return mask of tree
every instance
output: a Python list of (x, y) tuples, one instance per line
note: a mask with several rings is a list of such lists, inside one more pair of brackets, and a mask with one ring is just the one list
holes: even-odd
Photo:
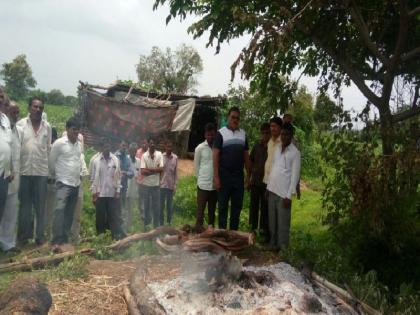
[(349, 120), (350, 118), (347, 112), (344, 113), (343, 106), (338, 104), (332, 100), (330, 98), (326, 93), (320, 93), (316, 100), (314, 112), (314, 120), (317, 126), (319, 131), (323, 131), (332, 130), (334, 124), (342, 120), (344, 114)]
[[(343, 87), (354, 83), (367, 100), (366, 107), (373, 106), (378, 110), (382, 154), (378, 156), (375, 141), (360, 139), (361, 133), (350, 130), (340, 133), (330, 133), (330, 140), (323, 144), (324, 159), (333, 170), (331, 178), (328, 171), (324, 172), (327, 183), (323, 191), (323, 203), (335, 236), (342, 234), (341, 244), (347, 247), (356, 264), (365, 268), (380, 268), (383, 280), (402, 270), (405, 276), (392, 283), (411, 282), (418, 273), (411, 277), (419, 245), (418, 179), (419, 169), (418, 153), (407, 141), (409, 135), (402, 131), (403, 120), (420, 114), (419, 94), (420, 76), (420, 29), (419, 25), (420, 7), (417, 0), (345, 0), (341, 1), (325, 0), (238, 0), (234, 1), (214, 0), (155, 0), (155, 8), (166, 3), (171, 7), (167, 22), (176, 17), (185, 19), (190, 13), (198, 17), (188, 30), (196, 38), (208, 34), (208, 46), (215, 44), (217, 53), (220, 49), (221, 44), (249, 33), (252, 38), (231, 66), (232, 78), (238, 68), (242, 77), (256, 83), (261, 94), (272, 94), (277, 97), (280, 88), (282, 96), (278, 101), (282, 107), (289, 106), (287, 90), (296, 91), (296, 86), (292, 84), (291, 75), (294, 70), (300, 70), (302, 75), (318, 77), (320, 92), (332, 89), (337, 97)], [(374, 265), (368, 263), (367, 257), (376, 258)]]
[(14, 99), (20, 99), (26, 97), (28, 93), (30, 88), (34, 88), (37, 83), (33, 76), (32, 71), (30, 66), (26, 60), (26, 55), (22, 54), (13, 59), (13, 61), (9, 63), (4, 63), (0, 72), (0, 77), (4, 80), (6, 92)]
[(313, 101), (312, 97), (308, 92), (305, 86), (301, 86), (298, 90), (293, 96), (293, 98), (290, 104), (288, 113), (292, 114), (294, 118), (292, 123), (299, 128), (304, 131), (306, 138), (310, 137), (312, 133), (314, 125), (313, 116)]
[(150, 55), (141, 55), (139, 62), (136, 66), (136, 69), (140, 85), (149, 87), (153, 91), (164, 93), (173, 93), (184, 94), (196, 92), (194, 88), (198, 84), (196, 75), (200, 74), (203, 68), (202, 64), (202, 60), (199, 54), (193, 47), (182, 44), (177, 50), (173, 51), (169, 47), (164, 51), (155, 46), (152, 49)]
[(252, 38), (249, 44), (241, 53), (232, 66), (232, 75), (240, 64), (242, 77), (252, 79), (257, 68), (263, 72), (263, 90), (270, 86), (270, 82), (278, 79), (279, 75), (289, 78), (295, 68), (301, 69), (303, 74), (311, 76), (319, 76), (320, 88), (324, 91), (331, 86), (338, 93), (343, 85), (349, 85), (352, 81), (372, 105), (378, 109), (381, 126), (382, 148), (384, 155), (392, 154), (394, 149), (393, 140), (395, 122), (410, 116), (419, 114), (418, 93), (410, 94), (412, 108), (407, 112), (392, 115), (390, 102), (394, 84), (399, 79), (411, 87), (412, 92), (418, 90), (420, 79), (420, 64), (417, 59), (420, 54), (418, 18), (420, 13), (419, 1), (411, 0), (364, 1), (358, 0), (332, 1), (316, 0), (295, 1), (245, 0), (234, 1), (184, 0), (176, 1), (156, 0), (154, 8), (169, 1), (170, 13), (166, 22), (179, 15), (184, 20), (188, 14), (193, 14), (201, 18), (188, 28), (195, 38), (201, 36), (206, 32), (209, 36), (208, 46), (216, 43), (216, 53), (222, 43), (241, 36), (246, 33), (250, 33)]
[(68, 95), (69, 96), (65, 96), (65, 103), (63, 104), (70, 106), (77, 106), (78, 104), (78, 98), (74, 96)]
[(50, 104), (60, 105), (64, 105), (66, 102), (66, 98), (64, 94), (58, 89), (52, 89), (51, 91), (46, 94), (47, 99), (45, 101), (49, 103)]

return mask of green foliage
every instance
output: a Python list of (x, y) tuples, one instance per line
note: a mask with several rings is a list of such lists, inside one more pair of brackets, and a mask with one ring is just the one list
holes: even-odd
[(0, 294), (9, 286), (12, 281), (14, 281), (17, 275), (17, 273), (15, 272), (12, 272), (8, 273), (4, 273), (0, 274)]
[[(215, 44), (217, 53), (223, 43), (247, 34), (252, 34), (248, 46), (243, 49), (231, 68), (233, 77), (239, 65), (242, 78), (254, 80), (259, 92), (268, 95), (273, 104), (279, 104), (282, 111), (287, 108), (289, 97), (297, 88), (292, 79), (292, 72), (297, 69), (304, 75), (318, 77), (319, 87), (322, 92), (333, 87), (336, 96), (340, 95), (340, 90), (344, 85), (348, 86), (353, 82), (364, 96), (378, 109), (382, 126), (381, 131), (383, 154), (391, 154), (393, 150), (393, 118), (391, 114), (391, 102), (401, 105), (400, 99), (405, 97), (392, 97), (394, 87), (397, 91), (396, 95), (407, 92), (409, 99), (415, 99), (420, 71), (420, 65), (417, 61), (419, 50), (417, 41), (410, 38), (420, 38), (420, 29), (417, 22), (418, 16), (416, 12), (417, 4), (416, 0), (402, 1), (320, 1), (280, 1), (262, 0), (253, 1), (195, 0), (155, 0), (154, 8), (168, 3), (171, 8), (166, 23), (179, 16), (182, 21), (189, 15), (196, 16), (195, 22), (188, 28), (194, 37), (208, 36), (208, 46)], [(396, 81), (403, 82), (403, 91), (397, 86)]]
[(173, 51), (169, 47), (164, 51), (154, 45), (149, 56), (141, 55), (139, 62), (136, 66), (136, 69), (140, 85), (148, 87), (153, 91), (163, 93), (176, 93), (180, 94), (195, 93), (194, 87), (198, 84), (196, 77), (203, 69), (201, 57), (193, 47), (182, 44), (177, 50)]
[(111, 254), (111, 252), (105, 247), (111, 244), (113, 242), (111, 233), (108, 229), (105, 233), (100, 234), (93, 238), (92, 242), (90, 243), (90, 247), (92, 247), (96, 250), (95, 253), (95, 258), (98, 259), (106, 259), (110, 258)]
[[(299, 144), (299, 148), (302, 154), (302, 175), (305, 177), (315, 177), (320, 175), (321, 171), (321, 167), (320, 146), (313, 141), (313, 111), (312, 96), (307, 92), (306, 88), (303, 86), (298, 89), (297, 93), (291, 95), (292, 98), (289, 113), (293, 115), (296, 129), (295, 137)], [(238, 106), (241, 112), (241, 126), (246, 132), (251, 148), (260, 138), (260, 127), (262, 123), (269, 122), (270, 118), (277, 115), (278, 110), (280, 110), (279, 105), (274, 105), (268, 97), (264, 97), (256, 91), (252, 92), (252, 88), (248, 89), (243, 86), (236, 88), (231, 87), (228, 91), (226, 106), (225, 110), (233, 106)]]
[(83, 278), (88, 275), (88, 271), (86, 267), (88, 263), (89, 259), (88, 257), (84, 255), (79, 254), (72, 257), (67, 258), (56, 267), (54, 267), (45, 275), (43, 277), (46, 281), (68, 279), (72, 279)]
[(2, 67), (0, 71), (0, 77), (4, 80), (6, 93), (14, 100), (18, 100), (27, 96), (29, 89), (36, 86), (36, 81), (33, 77), (32, 72), (30, 65), (26, 62), (26, 55), (22, 54), (17, 56), (11, 62), (7, 63), (3, 63)]
[[(174, 209), (175, 213), (179, 215), (182, 219), (181, 220), (187, 219), (187, 220), (191, 221), (195, 218), (196, 212), (197, 197), (196, 192), (196, 179), (194, 176), (191, 176), (180, 179), (177, 185), (177, 191), (174, 197)], [(176, 221), (173, 223), (176, 225)]]
[(278, 109), (283, 113), (287, 111), (291, 103), (293, 103), (294, 97), (298, 89), (297, 81), (295, 81), (290, 78), (274, 73), (270, 74), (266, 72), (266, 68), (262, 65), (256, 65), (250, 84), (250, 90), (255, 93), (257, 93), (267, 102), (270, 107)]
[(313, 102), (312, 97), (307, 91), (306, 86), (301, 86), (298, 90), (293, 96), (291, 103), (287, 112), (293, 115), (293, 124), (303, 131), (308, 142), (311, 138), (313, 130), (314, 125), (313, 116)]
[(321, 93), (316, 100), (314, 112), (314, 120), (316, 124), (319, 131), (325, 131), (333, 129), (333, 124), (337, 123), (341, 120), (343, 120), (342, 115), (348, 115), (346, 120), (350, 120), (349, 113), (344, 112), (342, 104), (341, 105), (337, 104), (329, 98), (329, 96), (325, 93)]
[[(323, 139), (323, 155), (331, 169), (324, 177), (325, 187), (323, 194), (323, 204), (325, 211), (324, 222), (330, 225), (341, 246), (347, 249), (352, 256), (353, 261), (367, 270), (375, 269), (378, 273), (379, 278), (394, 290), (401, 283), (420, 279), (416, 253), (420, 252), (420, 223), (418, 210), (420, 197), (418, 188), (419, 178), (419, 162), (416, 158), (416, 150), (410, 142), (401, 143), (400, 149), (391, 156), (384, 157), (375, 153), (376, 143), (361, 141), (360, 133), (344, 131)], [(402, 139), (409, 139), (408, 131), (401, 127)]]
[(139, 82), (135, 82), (131, 80), (117, 80), (117, 84), (123, 85), (129, 88), (131, 87), (142, 90), (146, 91), (151, 90), (151, 87), (143, 84)]

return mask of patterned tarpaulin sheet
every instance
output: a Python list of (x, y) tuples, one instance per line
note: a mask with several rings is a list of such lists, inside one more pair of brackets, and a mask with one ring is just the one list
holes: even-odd
[(171, 131), (174, 119), (177, 113), (178, 105), (159, 107), (146, 107), (118, 101), (112, 98), (102, 96), (92, 93), (87, 93), (86, 123), (88, 128), (97, 135), (136, 141), (149, 135), (156, 135)]

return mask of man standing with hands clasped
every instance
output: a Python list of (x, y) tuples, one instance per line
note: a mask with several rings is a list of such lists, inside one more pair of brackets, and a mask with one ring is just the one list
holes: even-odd
[(248, 144), (245, 131), (239, 128), (240, 115), (240, 111), (238, 107), (231, 107), (228, 113), (228, 125), (219, 130), (214, 141), (213, 152), (214, 180), (214, 188), (218, 190), (219, 228), (226, 229), (227, 225), (229, 199), (230, 200), (231, 208), (229, 226), (230, 230), (238, 230), (243, 201), (244, 191), (244, 177), (243, 170), (245, 165), (247, 172), (247, 187), (249, 183), (250, 169), (250, 164), (248, 148)]
[(292, 142), (294, 131), (294, 127), (289, 123), (285, 123), (282, 127), (280, 135), (282, 143), (274, 147), (274, 151), (273, 162), (269, 177), (267, 188), (268, 192), (269, 222), (270, 240), (270, 244), (273, 250), (282, 250), (289, 244), (289, 235), (291, 216), (291, 202), (292, 194), (296, 192), (296, 186), (299, 180), (300, 176), (301, 159), (299, 151)]
[(150, 216), (153, 218), (153, 226), (155, 227), (159, 226), (161, 222), (160, 210), (160, 175), (163, 170), (163, 157), (161, 152), (156, 150), (154, 140), (150, 138), (148, 142), (148, 151), (143, 154), (141, 158), (140, 169), (141, 175), (144, 176), (143, 182), (144, 194), (144, 203), (145, 219), (144, 223), (145, 227), (149, 224)]
[(126, 236), (123, 230), (123, 224), (121, 216), (120, 199), (120, 188), (121, 172), (118, 158), (110, 152), (111, 148), (111, 141), (107, 138), (102, 138), (100, 144), (102, 152), (95, 157), (91, 164), (91, 182), (92, 200), (96, 208), (96, 226), (97, 234), (104, 233), (107, 228), (110, 228), (113, 239), (120, 239)]
[(52, 147), (49, 160), (50, 173), (56, 180), (55, 184), (56, 190), (54, 213), (52, 236), (52, 243), (57, 246), (68, 243), (69, 241), (69, 234), (71, 229), (81, 181), (82, 163), (82, 145), (78, 138), (80, 126), (79, 122), (73, 117), (66, 122), (66, 135), (55, 141)]
[(47, 121), (42, 119), (42, 114), (44, 110), (44, 106), (43, 101), (37, 98), (31, 98), (28, 104), (28, 117), (22, 119), (17, 122), (17, 127), (22, 130), (20, 168), (20, 176), (19, 198), (20, 204), (18, 218), (18, 228), (17, 237), (19, 245), (23, 245), (33, 238), (34, 224), (36, 228), (35, 233), (35, 241), (37, 245), (42, 245), (45, 241), (45, 217), (47, 193), (47, 184), (49, 172), (48, 165), (48, 158), (51, 146), (52, 131), (51, 127)]
[(201, 233), (204, 229), (203, 227), (204, 219), (204, 213), (207, 203), (208, 207), (208, 225), (214, 226), (215, 216), (215, 212), (217, 201), (217, 192), (214, 188), (213, 177), (213, 159), (212, 150), (216, 129), (215, 125), (212, 123), (205, 124), (205, 134), (204, 132), (205, 141), (198, 145), (195, 150), (194, 159), (194, 167), (197, 180), (197, 205), (196, 226), (196, 230)]

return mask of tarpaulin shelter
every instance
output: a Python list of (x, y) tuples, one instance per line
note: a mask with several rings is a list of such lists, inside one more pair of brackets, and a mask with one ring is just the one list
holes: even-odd
[[(80, 116), (83, 127), (82, 132), (85, 137), (87, 144), (95, 147), (100, 137), (109, 137), (116, 143), (122, 140), (139, 143), (144, 139), (152, 136), (160, 145), (166, 140), (171, 140), (177, 153), (183, 155), (189, 151), (193, 151), (196, 145), (203, 141), (204, 125), (208, 122), (218, 123), (218, 108), (223, 102), (222, 98), (203, 97), (180, 95), (162, 95), (131, 88), (127, 86), (118, 84), (105, 88), (82, 83), (79, 87), (80, 95)], [(105, 93), (100, 93), (97, 89), (106, 89)]]

